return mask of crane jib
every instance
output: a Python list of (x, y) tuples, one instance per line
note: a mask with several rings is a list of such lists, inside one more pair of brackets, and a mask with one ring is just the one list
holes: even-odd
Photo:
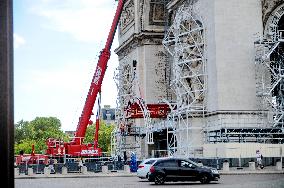
[[(90, 119), (94, 112), (92, 112), (97, 96), (101, 91), (101, 87), (104, 76), (107, 68), (107, 64), (111, 54), (110, 50), (112, 45), (115, 34), (120, 18), (126, 0), (118, 0), (118, 3), (116, 11), (108, 36), (105, 46), (105, 48), (101, 51), (96, 69), (92, 79), (91, 85), (89, 89), (83, 110), (78, 122), (76, 132), (74, 137), (71, 142), (65, 142), (61, 144), (57, 139), (49, 138), (47, 141), (47, 148), (46, 153), (51, 157), (55, 156), (59, 157), (63, 157), (65, 154), (72, 157), (76, 157), (83, 156), (85, 157), (102, 156), (102, 150), (98, 146), (99, 117), (97, 117), (96, 126), (96, 131), (94, 137), (94, 145), (88, 144), (83, 143), (86, 132), (87, 126), (93, 122)], [(44, 158), (47, 159), (47, 154)]]
[(98, 92), (100, 92), (103, 79), (107, 68), (107, 64), (111, 54), (110, 50), (113, 42), (113, 37), (114, 39), (116, 29), (119, 22), (122, 11), (124, 6), (125, 0), (119, 0), (115, 16), (113, 20), (111, 28), (108, 34), (108, 36), (105, 47), (101, 52), (98, 62), (91, 84), (83, 109), (81, 116), (79, 119), (75, 136), (76, 137), (72, 143), (73, 145), (76, 144), (80, 145), (82, 141), (85, 136), (87, 127), (88, 125), (91, 121), (90, 120), (92, 113), (93, 108), (95, 103)]

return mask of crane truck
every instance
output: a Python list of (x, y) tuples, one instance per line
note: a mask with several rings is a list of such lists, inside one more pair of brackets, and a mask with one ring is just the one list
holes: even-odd
[(85, 157), (92, 156), (100, 156), (102, 151), (98, 146), (99, 116), (97, 113), (96, 122), (96, 127), (94, 137), (94, 144), (83, 144), (84, 139), (88, 125), (93, 124), (93, 123), (90, 119), (93, 114), (93, 108), (96, 101), (98, 95), (101, 91), (102, 82), (107, 68), (107, 64), (110, 57), (111, 52), (110, 52), (113, 41), (123, 8), (125, 0), (119, 0), (114, 18), (112, 24), (111, 28), (109, 32), (105, 46), (101, 52), (99, 58), (95, 72), (93, 76), (89, 90), (87, 96), (77, 127), (74, 137), (71, 142), (64, 142), (51, 138), (47, 140), (47, 147), (46, 154), (53, 156), (61, 156), (66, 155), (74, 157), (77, 156)]
[[(44, 158), (51, 157), (61, 158), (66, 155), (70, 157), (96, 157), (101, 156), (102, 152), (98, 145), (99, 119), (99, 113), (97, 114), (95, 126), (96, 126), (94, 137), (94, 143), (85, 144), (83, 143), (87, 128), (88, 125), (93, 124), (91, 120), (91, 116), (94, 115), (92, 111), (97, 98), (101, 91), (102, 82), (107, 68), (107, 64), (111, 54), (110, 52), (113, 41), (123, 8), (125, 0), (118, 0), (118, 4), (117, 6), (115, 15), (109, 32), (105, 46), (100, 53), (100, 54), (96, 69), (92, 79), (91, 83), (86, 99), (77, 127), (74, 138), (69, 142), (64, 142), (64, 141), (52, 138), (47, 139), (46, 143), (47, 147), (46, 154), (40, 156)], [(34, 159), (36, 155), (35, 156), (34, 151), (30, 156), (26, 156), (21, 155), (16, 158), (17, 163), (21, 163), (22, 159), (29, 157), (29, 163), (36, 163)]]

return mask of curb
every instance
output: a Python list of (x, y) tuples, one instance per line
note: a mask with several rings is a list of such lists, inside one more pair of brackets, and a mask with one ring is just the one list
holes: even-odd
[(239, 172), (231, 171), (226, 172), (224, 171), (219, 171), (220, 175), (241, 175), (256, 174), (284, 174), (284, 171), (237, 171)]
[(26, 175), (20, 175), (15, 176), (15, 179), (35, 179), (52, 178), (87, 178), (104, 177), (135, 177), (137, 176), (136, 173), (134, 174), (90, 174), (82, 175), (84, 174), (78, 175), (60, 175), (62, 174), (54, 175), (30, 175), (32, 176)]

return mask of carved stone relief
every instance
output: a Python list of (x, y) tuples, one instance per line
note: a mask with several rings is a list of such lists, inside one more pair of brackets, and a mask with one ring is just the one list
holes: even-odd
[[(276, 41), (279, 36), (281, 35), (278, 29), (279, 23), (278, 23), (284, 14), (284, 3), (282, 3), (277, 6), (277, 7), (273, 9), (273, 11), (269, 13), (269, 17), (268, 17), (266, 22), (263, 24), (265, 24), (265, 28), (264, 33), (265, 37), (269, 40)], [(281, 32), (282, 34), (282, 31)]]
[(125, 4), (123, 11), (122, 11), (119, 25), (120, 27), (120, 31), (123, 33), (134, 21), (135, 14), (134, 7), (134, 2), (133, 0), (129, 0), (131, 1), (127, 1), (129, 2)]
[(156, 76), (157, 74), (157, 79), (155, 82), (155, 86), (157, 91), (164, 94), (166, 96), (158, 96), (161, 97), (165, 97), (169, 98), (170, 84), (169, 86), (170, 80), (170, 73), (171, 75), (170, 68), (170, 64), (168, 58), (169, 58), (167, 54), (166, 55), (164, 51), (159, 51), (154, 55), (159, 58), (158, 59), (154, 69)]
[(262, 5), (263, 21), (264, 25), (265, 25), (272, 11), (281, 4), (284, 3), (284, 0), (262, 0)]
[(165, 5), (164, 0), (151, 0), (150, 4), (149, 21), (149, 25), (157, 25), (162, 26), (164, 25), (165, 13)]

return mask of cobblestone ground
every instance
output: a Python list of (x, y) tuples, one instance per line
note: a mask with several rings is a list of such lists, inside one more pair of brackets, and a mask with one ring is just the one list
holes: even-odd
[[(16, 188), (89, 188), (130, 188), (157, 187), (152, 183), (151, 183), (146, 180), (141, 180), (136, 177), (94, 177), (90, 178), (53, 178), (31, 179), (16, 179), (15, 182)], [(220, 180), (217, 182), (213, 182), (207, 185), (203, 185), (198, 182), (187, 182), (165, 183), (165, 185), (157, 186), (158, 187), (165, 187), (169, 188), (174, 187), (210, 188), (212, 187), (221, 188), (284, 188), (284, 174), (259, 174), (257, 175), (222, 175)]]

